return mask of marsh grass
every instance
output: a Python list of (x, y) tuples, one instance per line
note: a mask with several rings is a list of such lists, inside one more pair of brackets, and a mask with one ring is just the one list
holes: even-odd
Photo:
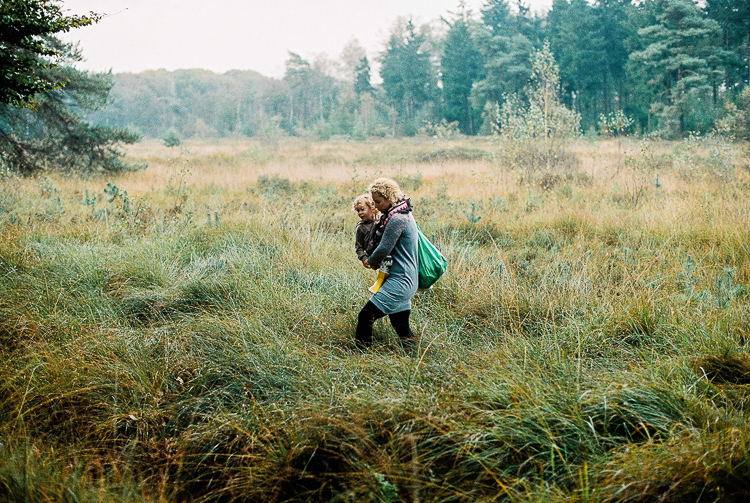
[[(741, 501), (747, 498), (750, 309), (749, 180), (739, 148), (716, 143), (579, 143), (568, 150), (573, 166), (530, 179), (519, 166), (503, 165), (503, 147), (489, 140), (345, 142), (313, 143), (291, 139), (269, 144), (235, 140), (217, 144), (187, 143), (177, 153), (157, 143), (132, 146), (128, 156), (150, 164), (149, 169), (108, 179), (3, 179), (0, 220), (0, 345), (5, 363), (0, 368), (0, 501), (634, 501), (702, 499)], [(374, 274), (358, 266), (351, 245), (355, 217), (349, 203), (376, 176), (397, 176), (412, 199), (420, 226), (449, 259), (450, 269), (433, 289), (415, 296), (412, 320), (420, 341), (415, 352), (404, 352), (387, 322), (378, 322), (374, 349), (362, 354), (352, 345), (352, 332)], [(112, 197), (113, 184), (130, 198)]]

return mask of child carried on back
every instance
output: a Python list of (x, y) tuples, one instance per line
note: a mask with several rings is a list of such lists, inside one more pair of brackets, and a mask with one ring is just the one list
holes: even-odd
[[(363, 263), (377, 247), (382, 236), (382, 230), (378, 233), (381, 216), (369, 194), (365, 194), (357, 197), (353, 203), (353, 209), (358, 215), (360, 219), (355, 228), (355, 249), (358, 259)], [(392, 261), (391, 257), (387, 256), (382, 262), (379, 269), (377, 281), (369, 289), (372, 293), (376, 293), (382, 285), (388, 275)]]

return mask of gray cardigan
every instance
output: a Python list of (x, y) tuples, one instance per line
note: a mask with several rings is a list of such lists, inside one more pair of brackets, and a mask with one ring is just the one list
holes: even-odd
[(411, 298), (416, 293), (418, 286), (418, 242), (417, 225), (411, 213), (403, 214), (397, 213), (392, 216), (386, 226), (379, 245), (372, 253), (368, 260), (373, 269), (377, 268), (386, 256), (391, 255), (393, 263), (386, 281), (377, 293), (369, 299), (385, 314), (392, 314), (411, 309)]

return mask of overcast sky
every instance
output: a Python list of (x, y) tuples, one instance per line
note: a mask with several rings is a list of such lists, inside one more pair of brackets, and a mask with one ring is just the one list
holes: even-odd
[[(345, 45), (355, 37), (371, 59), (382, 50), (390, 29), (399, 16), (410, 16), (419, 24), (450, 16), (449, 12), (457, 11), (459, 0), (143, 0), (64, 0), (63, 4), (68, 14), (84, 14), (92, 11), (108, 15), (97, 24), (73, 30), (62, 37), (68, 41), (80, 41), (85, 61), (78, 68), (95, 71), (136, 72), (152, 69), (179, 69), (200, 68), (222, 73), (232, 69), (253, 70), (270, 77), (282, 77), (289, 50), (309, 60), (322, 53), (333, 59), (338, 59)], [(545, 11), (552, 0), (530, 0), (532, 11)], [(484, 0), (466, 0), (466, 7), (477, 13)]]

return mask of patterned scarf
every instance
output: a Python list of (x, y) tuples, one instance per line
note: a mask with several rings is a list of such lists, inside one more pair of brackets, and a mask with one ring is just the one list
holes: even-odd
[(376, 225), (373, 239), (376, 246), (380, 243), (385, 227), (392, 216), (398, 213), (407, 214), (413, 210), (409, 197), (395, 203), (388, 211), (385, 215), (381, 217), (379, 221)]

